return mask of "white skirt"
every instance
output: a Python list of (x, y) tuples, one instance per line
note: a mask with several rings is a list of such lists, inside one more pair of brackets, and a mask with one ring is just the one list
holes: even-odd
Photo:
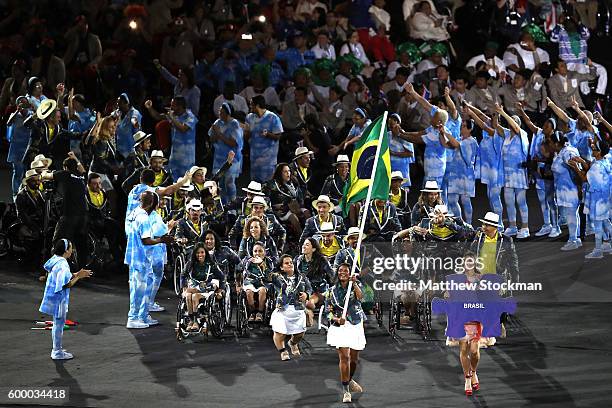
[(275, 309), (272, 314), (270, 320), (270, 325), (273, 331), (281, 334), (290, 335), (302, 333), (306, 331), (306, 315), (304, 310), (295, 310), (294, 305), (287, 305), (284, 310)]
[(358, 324), (354, 325), (347, 321), (344, 325), (338, 326), (330, 325), (327, 334), (327, 344), (332, 347), (341, 348), (347, 347), (354, 350), (363, 350), (366, 344), (366, 340), (363, 325), (363, 321)]
[(253, 292), (259, 292), (260, 290), (264, 290), (267, 288), (263, 285), (257, 288), (252, 284), (247, 284), (243, 286), (243, 290), (247, 291), (248, 290), (252, 291)]

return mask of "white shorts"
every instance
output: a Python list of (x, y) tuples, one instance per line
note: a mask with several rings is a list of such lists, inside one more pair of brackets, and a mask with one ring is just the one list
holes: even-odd
[(263, 285), (258, 288), (255, 288), (255, 286), (251, 284), (248, 284), (243, 286), (243, 290), (247, 291), (248, 290), (255, 292), (258, 292), (263, 289), (266, 289), (265, 285), (264, 287)]
[(290, 335), (302, 333), (306, 331), (306, 315), (304, 310), (295, 310), (294, 305), (287, 305), (284, 310), (275, 309), (271, 315), (270, 324), (273, 331), (281, 334)]
[(338, 326), (330, 325), (327, 335), (327, 344), (332, 347), (341, 348), (347, 347), (354, 350), (363, 350), (366, 345), (366, 340), (363, 326), (363, 322), (355, 325), (352, 324), (347, 321), (344, 325)]

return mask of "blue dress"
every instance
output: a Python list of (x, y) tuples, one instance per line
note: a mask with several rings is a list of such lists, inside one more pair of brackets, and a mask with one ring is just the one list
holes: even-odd
[(349, 131), (348, 135), (348, 139), (350, 139), (354, 137), (361, 136), (361, 135), (366, 128), (371, 124), (371, 120), (367, 119), (364, 123), (365, 124), (361, 127), (355, 124), (353, 124)]
[(568, 143), (554, 158), (551, 168), (554, 178), (555, 193), (557, 200), (557, 206), (562, 207), (577, 208), (579, 204), (578, 190), (576, 185), (573, 181), (571, 171), (568, 164), (567, 164), (571, 158), (580, 156), (578, 150)]
[(490, 188), (501, 188), (504, 183), (504, 176), (502, 155), (503, 139), (495, 134), (492, 136), (487, 132), (482, 130), (483, 138), (480, 144), (480, 178), (482, 183), (487, 185)]
[[(218, 118), (213, 124), (218, 126), (225, 137), (232, 139), (237, 143), (237, 147), (231, 147), (225, 143), (219, 140), (214, 143), (213, 175), (226, 163), (229, 151), (234, 151), (235, 155), (233, 163), (231, 167), (227, 172), (232, 174), (235, 177), (239, 176), (242, 170), (242, 152), (244, 140), (243, 135), (243, 130), (237, 120), (233, 118), (227, 123)], [(214, 132), (212, 127), (208, 131), (209, 136), (212, 136)]]
[(470, 197), (475, 197), (475, 171), (476, 163), (479, 152), (479, 146), (477, 140), (472, 137), (459, 140), (460, 147), (454, 151), (454, 155), (447, 165), (446, 177), (447, 185), (447, 193), (452, 194), (467, 195)]
[(390, 155), (391, 171), (400, 171), (407, 180), (403, 185), (406, 186), (411, 186), (410, 175), (410, 164), (415, 162), (414, 151), (414, 147), (412, 143), (397, 137), (393, 136), (392, 132), (388, 130), (389, 142), (389, 148), (391, 152), (401, 153), (407, 151), (414, 153), (411, 157), (401, 157)]
[(424, 164), (425, 180), (436, 180), (440, 186), (446, 172), (447, 153), (447, 149), (440, 143), (438, 130), (437, 130), (430, 126), (425, 130), (427, 133), (421, 137), (425, 145), (424, 160)]
[(195, 165), (195, 147), (196, 127), (198, 120), (188, 108), (183, 114), (177, 117), (178, 121), (189, 127), (185, 132), (180, 131), (172, 125), (171, 136), (172, 145), (169, 160), (169, 166), (174, 177), (182, 177), (191, 167)]
[(270, 133), (282, 133), (283, 129), (281, 120), (277, 115), (270, 111), (265, 111), (262, 117), (254, 113), (247, 115), (246, 122), (250, 128), (250, 139), (251, 179), (260, 183), (268, 181), (272, 176), (277, 163), (279, 141), (270, 139), (263, 136), (263, 131), (266, 130)]
[(521, 135), (515, 135), (510, 129), (504, 129), (504, 141), (502, 149), (504, 176), (504, 187), (509, 188), (524, 189), (528, 189), (527, 173), (526, 168), (522, 167), (522, 163), (526, 162), (528, 153), (529, 144), (526, 132), (521, 129)]
[(125, 158), (133, 151), (134, 143), (133, 135), (139, 130), (139, 127), (135, 127), (133, 123), (134, 119), (140, 126), (142, 115), (136, 108), (131, 107), (125, 115), (118, 121), (116, 129), (116, 144), (118, 152)]
[(597, 160), (592, 163), (587, 175), (587, 181), (588, 185), (585, 198), (584, 214), (589, 214), (591, 220), (598, 221), (605, 220), (609, 218), (610, 194), (610, 171), (611, 173), (610, 163), (604, 158), (601, 160)]
[(61, 318), (65, 319), (68, 311), (69, 298), (70, 294), (70, 288), (63, 288), (71, 280), (72, 276), (69, 265), (66, 259), (58, 255), (54, 255), (45, 263), (44, 268), (48, 273), (44, 295), (40, 306), (39, 311), (46, 314), (51, 315), (56, 318)]

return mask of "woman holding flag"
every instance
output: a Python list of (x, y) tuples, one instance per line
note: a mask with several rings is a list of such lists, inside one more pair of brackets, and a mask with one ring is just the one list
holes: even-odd
[(339, 367), (343, 393), (343, 403), (350, 403), (352, 399), (351, 392), (363, 392), (362, 388), (353, 378), (356, 371), (359, 359), (359, 352), (365, 348), (366, 340), (362, 321), (366, 320), (361, 304), (363, 293), (356, 274), (350, 275), (351, 264), (341, 263), (337, 269), (338, 281), (327, 293), (325, 307), (328, 312), (330, 323), (327, 335), (327, 344), (336, 348), (339, 358)]

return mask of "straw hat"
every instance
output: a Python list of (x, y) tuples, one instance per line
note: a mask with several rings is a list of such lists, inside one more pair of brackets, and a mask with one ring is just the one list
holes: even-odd
[(206, 167), (192, 166), (189, 171), (192, 176), (198, 171), (202, 171), (203, 173), (203, 177), (205, 177), (207, 172), (207, 171)]
[(57, 102), (55, 100), (51, 99), (44, 99), (39, 106), (36, 111), (36, 115), (38, 119), (43, 120), (47, 118), (49, 116), (54, 112), (57, 106)]
[(267, 209), (268, 206), (266, 201), (264, 197), (262, 196), (254, 196), (251, 202), (251, 206), (256, 204), (264, 206), (264, 209)]
[(37, 161), (41, 161), (45, 163), (47, 168), (52, 164), (52, 159), (50, 158), (45, 157), (44, 154), (39, 154), (35, 156), (33, 162)]
[(155, 158), (161, 158), (165, 164), (168, 161), (169, 160), (164, 157), (163, 151), (159, 150), (153, 150), (151, 154), (150, 159), (151, 160)]
[(45, 162), (41, 160), (36, 160), (38, 161), (33, 161), (31, 164), (31, 169), (44, 170), (46, 170), (48, 167)]
[(294, 160), (296, 160), (300, 157), (306, 155), (310, 155), (314, 153), (315, 152), (310, 151), (307, 147), (298, 147), (295, 151), (295, 156)]
[(496, 227), (503, 227), (503, 225), (500, 221), (500, 216), (497, 214), (493, 212), (487, 212), (484, 217), (485, 218), (479, 219), (483, 224), (487, 224)]
[(426, 181), (424, 188), (419, 191), (424, 192), (437, 192), (439, 193), (443, 191), (439, 188), (437, 181), (433, 180), (428, 180), (430, 181)]
[(332, 211), (334, 209), (334, 205), (328, 195), (319, 195), (319, 197), (311, 203), (314, 208), (317, 208), (317, 205), (320, 203), (326, 203), (330, 206), (330, 210), (328, 211)]
[(188, 192), (190, 192), (194, 190), (194, 185), (189, 182), (188, 182), (184, 184), (180, 187), (180, 190)]
[(347, 155), (338, 155), (335, 164), (334, 162), (334, 166), (335, 166), (339, 164), (344, 164), (342, 163), (350, 164), (350, 161)]
[(245, 189), (243, 186), (242, 190), (246, 192), (251, 194), (263, 196), (265, 194), (262, 192), (262, 188), (261, 183), (255, 181), (251, 181)]
[(203, 206), (200, 200), (198, 199), (193, 199), (187, 203), (186, 207), (187, 211), (192, 210), (202, 210), (203, 208)]
[(391, 173), (391, 180), (398, 180), (396, 179), (402, 180), (402, 184), (408, 181), (408, 179), (404, 177), (401, 171), (395, 171)]
[(448, 207), (444, 204), (439, 204), (435, 206), (433, 211), (432, 212), (428, 214), (430, 218), (435, 217), (436, 213), (440, 213), (444, 215), (446, 217), (453, 217), (453, 214), (448, 211)]
[(336, 230), (331, 222), (324, 222), (322, 223), (321, 223), (319, 231), (321, 234), (330, 233), (334, 233), (337, 231)]
[(28, 169), (25, 174), (24, 181), (26, 181), (31, 178), (39, 176), (39, 173), (34, 169)]
[[(347, 232), (346, 236), (344, 238), (345, 241), (347, 241), (349, 237), (357, 235), (357, 237), (360, 233), (360, 229), (357, 227), (350, 227)], [(364, 233), (363, 237), (365, 238), (366, 235)]]
[(147, 139), (151, 137), (153, 135), (151, 134), (146, 134), (146, 133), (142, 131), (139, 131), (135, 133), (133, 137), (134, 141), (134, 147), (138, 146), (139, 145)]

